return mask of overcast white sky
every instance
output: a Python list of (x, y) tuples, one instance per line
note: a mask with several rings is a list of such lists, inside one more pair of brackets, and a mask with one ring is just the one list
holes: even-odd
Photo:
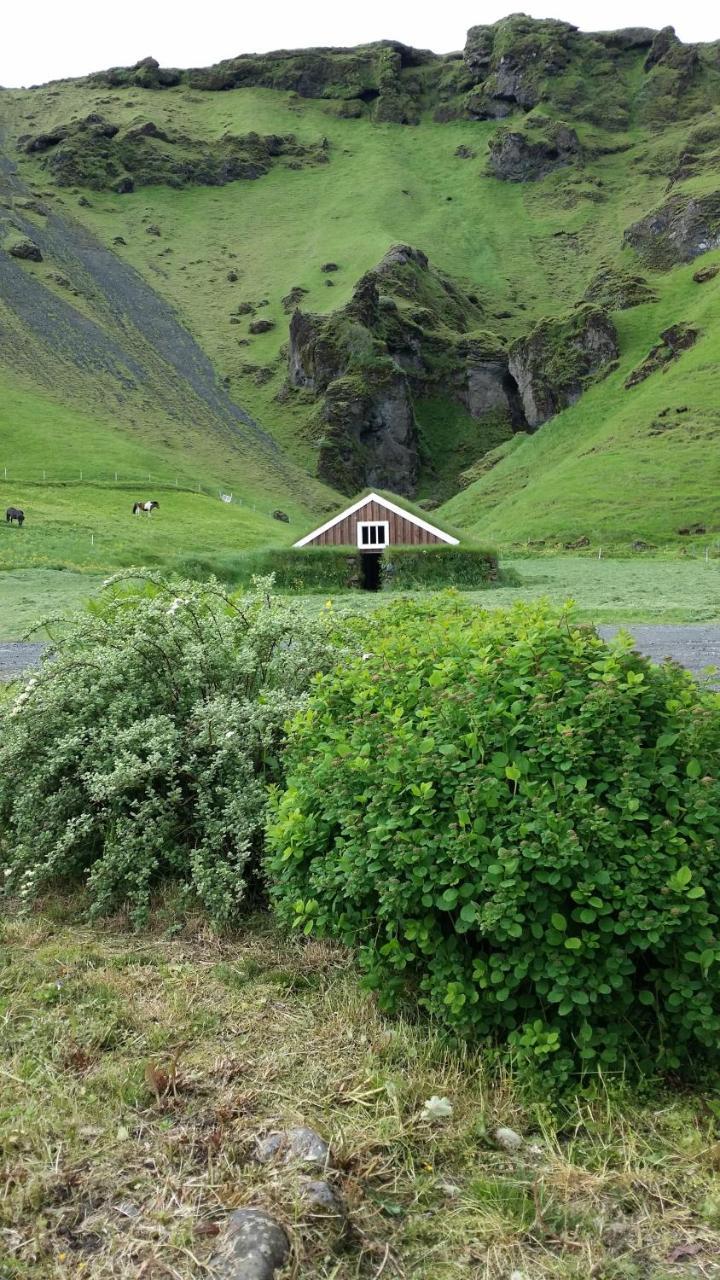
[(550, 0), (540, 4), (515, 0), (498, 3), (478, 0), (253, 0), (121, 0), (113, 5), (96, 0), (38, 0), (28, 10), (16, 0), (5, 7), (0, 50), (0, 86), (13, 87), (84, 74), (113, 65), (128, 65), (149, 54), (168, 66), (202, 66), (242, 53), (318, 45), (351, 45), (387, 37), (443, 53), (462, 47), (468, 26), (493, 21), (516, 8), (537, 17), (550, 16), (565, 19), (587, 31), (637, 25), (655, 27), (674, 25), (681, 40), (704, 41), (720, 39), (720, 11), (713, 0)]

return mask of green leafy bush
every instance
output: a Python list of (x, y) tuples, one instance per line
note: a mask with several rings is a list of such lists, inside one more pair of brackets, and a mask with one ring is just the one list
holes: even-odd
[(447, 601), (440, 611), (403, 604), (375, 617), (365, 637), (366, 654), (323, 676), (289, 732), (286, 790), (277, 797), (271, 828), (269, 866), (280, 919), (308, 932), (337, 937), (357, 948), (370, 984), (390, 1008), (411, 998), (460, 1036), (507, 1042), (523, 1060), (549, 1068), (560, 1081), (578, 1069), (616, 1070), (634, 1061), (644, 1069), (685, 1067), (691, 1055), (717, 1054), (720, 1025), (720, 849), (720, 788), (717, 777), (720, 743), (720, 703), (674, 665), (655, 666), (632, 651), (628, 640), (606, 645), (591, 629), (574, 624), (570, 613), (535, 604), (486, 614)]
[(92, 613), (67, 626), (56, 641), (56, 653), (11, 703), (0, 706), (0, 859), (9, 892), (28, 899), (49, 883), (87, 878), (93, 909), (98, 914), (127, 901), (137, 922), (145, 918), (152, 886), (162, 877), (173, 877), (192, 888), (216, 922), (233, 916), (256, 880), (268, 784), (282, 777), (283, 724), (300, 708), (313, 673), (328, 665), (335, 652), (325, 623), (311, 621), (261, 593), (230, 599), (214, 585), (204, 588), (180, 581), (168, 585), (150, 581), (143, 591), (113, 586)]

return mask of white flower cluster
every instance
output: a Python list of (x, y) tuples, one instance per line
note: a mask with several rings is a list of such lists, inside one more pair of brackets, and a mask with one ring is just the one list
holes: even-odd
[(13, 717), (19, 715), (23, 707), (29, 699), (38, 682), (36, 677), (31, 677), (26, 683), (14, 702), (9, 713)]

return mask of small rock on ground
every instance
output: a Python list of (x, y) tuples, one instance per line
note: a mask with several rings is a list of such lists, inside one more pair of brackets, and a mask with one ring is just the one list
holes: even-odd
[(347, 1210), (343, 1198), (328, 1182), (320, 1180), (304, 1179), (302, 1183), (300, 1192), (301, 1198), (306, 1207), (315, 1212), (342, 1218), (347, 1217)]
[(503, 1147), (506, 1151), (515, 1151), (523, 1146), (523, 1138), (509, 1127), (498, 1127), (495, 1131), (494, 1137), (499, 1146)]
[(217, 1251), (210, 1260), (210, 1274), (217, 1280), (273, 1280), (276, 1271), (283, 1266), (289, 1257), (290, 1247), (286, 1232), (270, 1215), (259, 1209), (241, 1209), (230, 1213), (225, 1235)]
[(280, 1158), (285, 1164), (296, 1162), (326, 1167), (329, 1163), (330, 1153), (328, 1144), (312, 1129), (305, 1127), (295, 1127), (287, 1130), (269, 1134), (258, 1142), (256, 1156), (260, 1163), (266, 1163), (275, 1158)]

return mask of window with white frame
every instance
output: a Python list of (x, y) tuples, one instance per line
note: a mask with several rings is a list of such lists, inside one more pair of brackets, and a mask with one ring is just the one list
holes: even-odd
[(369, 550), (381, 550), (389, 544), (389, 521), (358, 521), (357, 528), (358, 548)]

